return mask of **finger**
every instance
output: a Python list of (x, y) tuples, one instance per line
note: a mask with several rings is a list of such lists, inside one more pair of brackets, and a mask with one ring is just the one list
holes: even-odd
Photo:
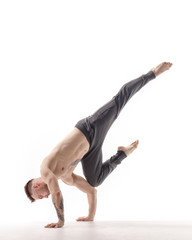
[(44, 227), (46, 228), (49, 228), (50, 224), (48, 224)]
[(85, 218), (81, 217), (76, 220), (78, 221), (84, 221), (84, 219)]
[(56, 228), (54, 227), (58, 225), (56, 224), (51, 224), (50, 228)]
[(52, 223), (50, 225), (49, 223), (46, 227), (45, 225), (45, 228), (55, 228), (53, 227), (57, 224)]
[(51, 226), (51, 224), (49, 224), (44, 228), (50, 228)]

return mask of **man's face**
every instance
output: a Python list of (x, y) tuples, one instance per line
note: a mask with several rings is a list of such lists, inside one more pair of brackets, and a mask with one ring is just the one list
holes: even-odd
[(50, 193), (46, 184), (42, 182), (37, 183), (39, 182), (32, 184), (32, 197), (36, 200), (42, 199), (45, 198), (49, 198), (47, 197), (51, 194)]

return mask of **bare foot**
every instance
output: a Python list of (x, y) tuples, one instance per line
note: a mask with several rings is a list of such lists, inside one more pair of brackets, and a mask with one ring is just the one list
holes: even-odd
[(150, 70), (153, 71), (156, 77), (164, 72), (164, 71), (169, 70), (169, 69), (172, 65), (172, 63), (168, 62), (164, 62), (160, 64), (156, 67)]
[(126, 147), (122, 146), (120, 146), (118, 147), (118, 151), (123, 151), (126, 155), (127, 156), (133, 152), (137, 147), (139, 143), (138, 139), (137, 141), (134, 142), (130, 145)]

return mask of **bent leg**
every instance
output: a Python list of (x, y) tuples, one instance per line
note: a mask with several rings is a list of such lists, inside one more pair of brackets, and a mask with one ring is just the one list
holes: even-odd
[(122, 161), (124, 159), (127, 157), (125, 153), (123, 151), (119, 151), (115, 154), (117, 155), (112, 156), (109, 160), (105, 161), (102, 165), (99, 176), (96, 183), (97, 185), (95, 186), (98, 186), (102, 184), (103, 182), (107, 177)]
[(84, 175), (91, 186), (96, 187), (100, 185), (111, 172), (115, 169), (117, 165), (121, 163), (121, 161), (127, 157), (125, 153), (123, 151), (119, 151), (113, 156), (108, 160), (103, 163), (102, 162), (102, 153), (100, 150), (97, 155), (94, 159), (94, 163), (90, 158), (89, 161), (87, 161), (83, 160), (82, 163), (83, 171)]
[(133, 143), (126, 147), (120, 147), (118, 148), (118, 152), (108, 160), (103, 163), (100, 171), (100, 175), (98, 176), (97, 185), (97, 186), (101, 184), (106, 178), (122, 161), (123, 160), (134, 151), (137, 147), (139, 143), (138, 139), (137, 141), (133, 142)]

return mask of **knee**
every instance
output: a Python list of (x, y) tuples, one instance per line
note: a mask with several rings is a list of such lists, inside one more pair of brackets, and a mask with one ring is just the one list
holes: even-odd
[(98, 187), (101, 183), (95, 179), (95, 180), (88, 181), (91, 186), (94, 187)]
[(93, 187), (98, 187), (100, 185), (96, 182), (92, 182), (89, 184)]

